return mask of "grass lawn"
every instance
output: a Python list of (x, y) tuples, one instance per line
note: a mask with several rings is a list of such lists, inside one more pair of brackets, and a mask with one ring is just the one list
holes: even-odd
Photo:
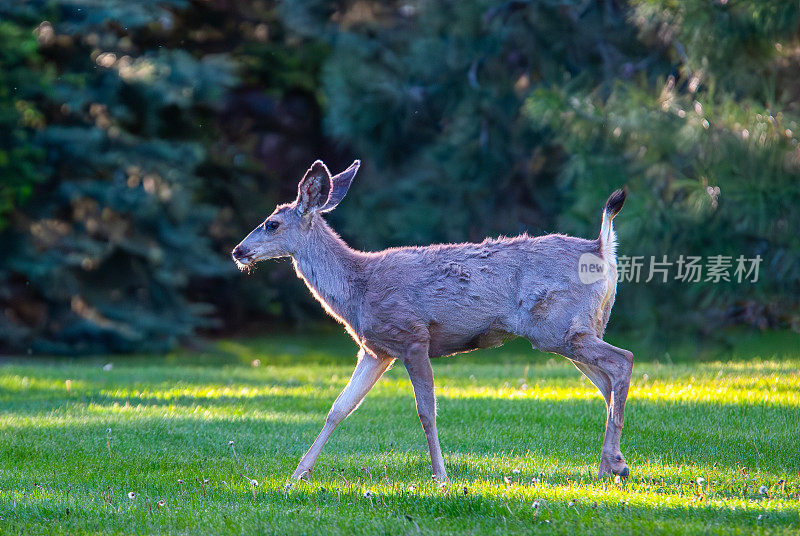
[(219, 343), (210, 352), (166, 356), (7, 361), (0, 365), (0, 534), (196, 534), (200, 533), (273, 534), (432, 533), (680, 534), (685, 533), (744, 534), (799, 533), (800, 525), (800, 349), (743, 361), (735, 350), (718, 360), (689, 364), (639, 360), (635, 365), (622, 443), (632, 473), (629, 481), (598, 480), (596, 474), (604, 422), (604, 405), (595, 388), (561, 357), (535, 353), (518, 341), (497, 350), (435, 360), (441, 441), (452, 486), (442, 491), (431, 480), (426, 443), (414, 409), (411, 386), (401, 364), (388, 372), (357, 411), (338, 428), (319, 460), (311, 479), (286, 492), (285, 481), (320, 429), (328, 409), (352, 371), (356, 347), (341, 336), (288, 336)]

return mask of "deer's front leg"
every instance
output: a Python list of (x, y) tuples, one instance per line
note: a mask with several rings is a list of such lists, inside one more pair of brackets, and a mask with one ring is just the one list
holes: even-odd
[(292, 482), (299, 480), (310, 473), (323, 447), (338, 424), (358, 407), (365, 396), (371, 389), (393, 361), (392, 358), (375, 356), (363, 350), (359, 351), (357, 365), (348, 383), (333, 404), (327, 416), (326, 421), (320, 433), (308, 451), (302, 458), (292, 478)]
[(414, 391), (418, 415), (425, 433), (430, 453), (433, 473), (433, 477), (444, 482), (448, 479), (445, 469), (436, 426), (436, 403), (434, 389), (434, 379), (427, 346), (419, 343), (411, 345), (403, 357), (403, 361), (408, 371)]

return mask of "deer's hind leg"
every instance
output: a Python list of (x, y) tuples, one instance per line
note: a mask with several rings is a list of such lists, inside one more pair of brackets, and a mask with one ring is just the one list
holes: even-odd
[(583, 373), (601, 393), (605, 401), (607, 407), (611, 402), (612, 388), (611, 381), (607, 374), (606, 374), (596, 366), (570, 359), (575, 367)]
[(611, 474), (627, 477), (629, 473), (629, 468), (620, 450), (620, 441), (624, 418), (624, 411), (628, 393), (633, 363), (633, 354), (627, 350), (621, 349), (607, 343), (592, 334), (581, 334), (572, 338), (570, 348), (564, 354), (596, 385), (603, 395), (607, 406), (607, 419), (599, 471), (600, 476)]

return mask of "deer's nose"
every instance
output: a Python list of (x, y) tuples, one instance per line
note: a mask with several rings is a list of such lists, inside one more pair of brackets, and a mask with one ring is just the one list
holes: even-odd
[(232, 252), (232, 256), (236, 259), (240, 259), (249, 255), (249, 250), (245, 248), (241, 245), (237, 245)]

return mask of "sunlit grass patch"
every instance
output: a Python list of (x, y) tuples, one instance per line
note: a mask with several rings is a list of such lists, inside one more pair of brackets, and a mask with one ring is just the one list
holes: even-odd
[(451, 482), (445, 489), (431, 479), (425, 440), (415, 413), (411, 387), (402, 366), (394, 366), (370, 393), (362, 407), (341, 425), (323, 453), (310, 480), (286, 491), (286, 478), (318, 432), (329, 406), (349, 377), (355, 357), (351, 343), (284, 338), (245, 343), (234, 341), (221, 344), (223, 352), (168, 357), (9, 363), (0, 368), (0, 530), (5, 533), (331, 533), (525, 533), (542, 531), (564, 533), (792, 533), (800, 530), (800, 384), (800, 359), (670, 364), (642, 361), (635, 366), (622, 445), (632, 469), (631, 479), (618, 481), (595, 478), (606, 410), (595, 388), (565, 360), (530, 352), (527, 358), (518, 348), (436, 361), (440, 433)]

